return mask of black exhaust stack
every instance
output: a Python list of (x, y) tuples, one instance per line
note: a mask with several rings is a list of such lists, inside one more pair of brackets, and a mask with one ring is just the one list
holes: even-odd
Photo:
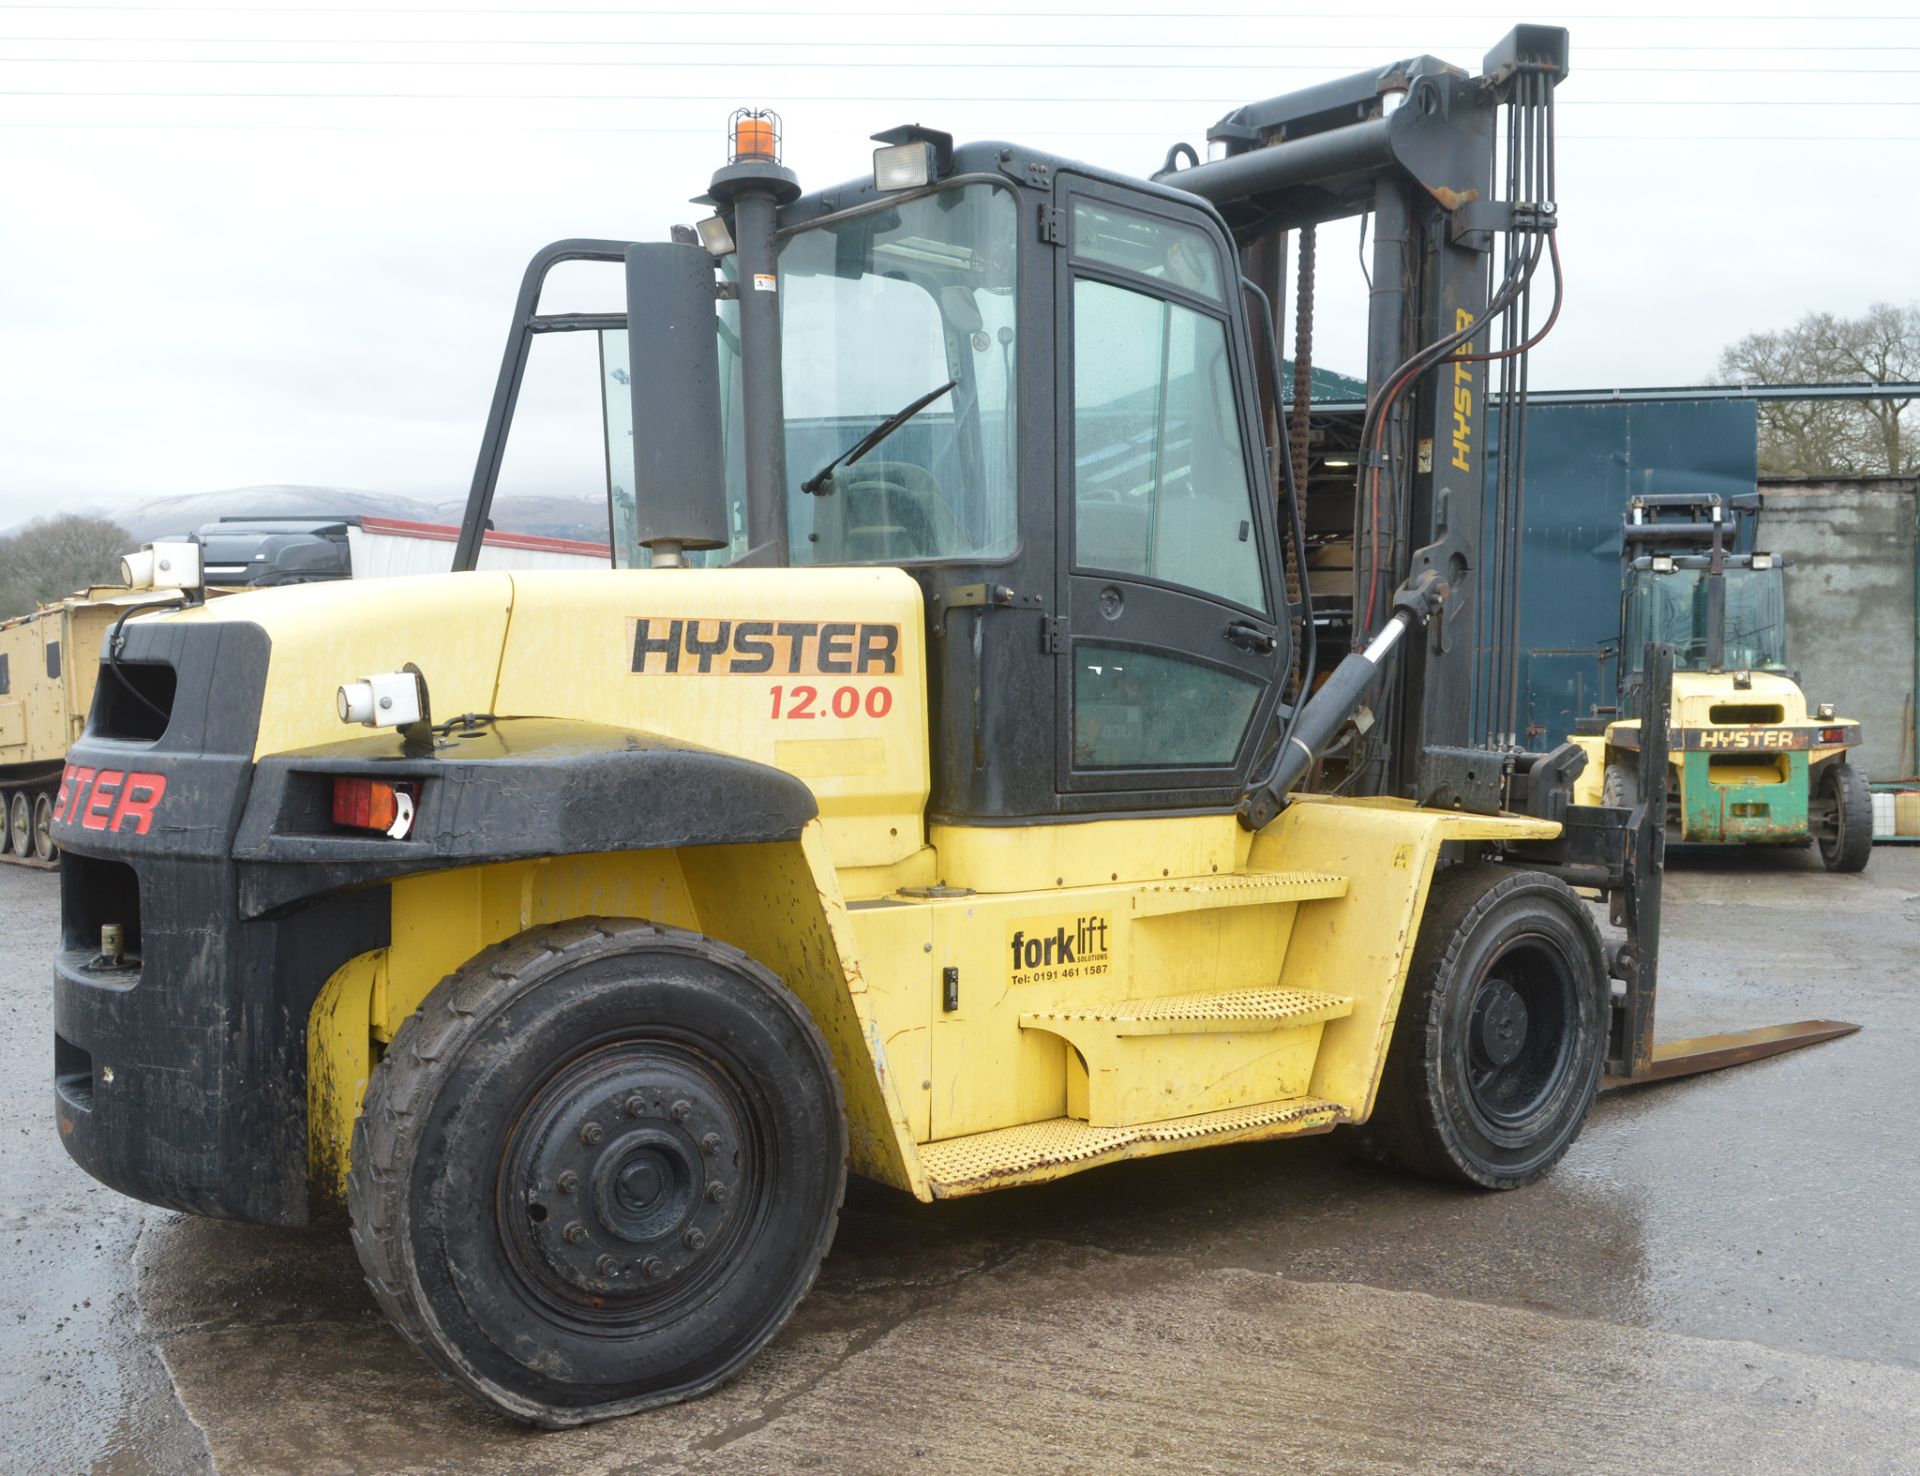
[(651, 551), (653, 567), (683, 566), (686, 552), (723, 547), (729, 543), (715, 318), (716, 284), (712, 257), (698, 244), (636, 243), (626, 249), (627, 309), (633, 437), (636, 541)]
[(788, 565), (787, 488), (776, 233), (778, 208), (800, 196), (798, 178), (779, 163), (781, 134), (779, 116), (767, 110), (739, 110), (730, 118), (731, 162), (712, 177), (708, 196), (729, 220), (736, 252), (741, 350), (741, 415), (746, 429), (744, 459), (748, 550), (739, 563), (780, 566)]

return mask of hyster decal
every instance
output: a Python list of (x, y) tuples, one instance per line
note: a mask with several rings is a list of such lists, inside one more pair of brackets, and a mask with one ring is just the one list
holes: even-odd
[[(1470, 457), (1473, 426), (1472, 369), (1466, 361), (1456, 362), (1453, 379), (1452, 406), (1453, 431), (1452, 436), (1453, 455), (1451, 465), (1464, 472), (1471, 470)], [(1460, 308), (1456, 312), (1456, 330), (1470, 326), (1475, 319), (1470, 309)], [(1466, 355), (1472, 352), (1471, 339), (1460, 346), (1459, 352)]]
[(1706, 750), (1759, 751), (1809, 748), (1812, 734), (1807, 730), (1784, 729), (1722, 729), (1697, 730), (1699, 749)]
[(1111, 966), (1110, 920), (1106, 915), (1097, 913), (1024, 920), (1009, 932), (1010, 985), (1065, 979), (1095, 977), (1108, 973)]
[(54, 820), (92, 830), (119, 834), (131, 820), (133, 834), (143, 836), (149, 832), (155, 810), (166, 792), (167, 780), (163, 774), (115, 769), (96, 769), (68, 763), (64, 770), (54, 809)]
[(899, 624), (672, 617), (631, 617), (627, 620), (632, 671), (637, 674), (720, 674), (889, 675), (895, 673), (900, 643)]

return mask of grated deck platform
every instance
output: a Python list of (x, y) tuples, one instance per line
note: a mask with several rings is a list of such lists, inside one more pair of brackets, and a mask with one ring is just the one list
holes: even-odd
[(1312, 1098), (1295, 1099), (1123, 1127), (1097, 1128), (1075, 1118), (1063, 1117), (921, 1145), (920, 1154), (936, 1197), (955, 1197), (1020, 1183), (1042, 1180), (1108, 1162), (1199, 1146), (1324, 1131), (1348, 1119), (1348, 1113), (1336, 1104)]
[(1186, 994), (1115, 1002), (1096, 1006), (1027, 1012), (1019, 1018), (1022, 1028), (1054, 1029), (1061, 1026), (1104, 1025), (1116, 1036), (1183, 1034), (1284, 1029), (1344, 1017), (1352, 1011), (1352, 999), (1275, 987), (1238, 991)]

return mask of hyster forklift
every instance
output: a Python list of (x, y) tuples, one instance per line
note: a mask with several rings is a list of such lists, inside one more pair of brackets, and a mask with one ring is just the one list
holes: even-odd
[[(779, 160), (775, 119), (739, 115), (708, 219), (664, 242), (562, 241), (528, 268), (452, 575), (254, 592), (131, 621), (58, 796), (64, 936), (56, 980), (56, 1105), (61, 1140), (104, 1183), (179, 1211), (295, 1225), (343, 1202), (374, 1296), (447, 1376), (495, 1408), (546, 1426), (572, 1425), (699, 1394), (737, 1372), (792, 1314), (832, 1241), (848, 1168), (925, 1200), (1010, 1188), (1144, 1155), (1334, 1131), (1408, 1170), (1498, 1190), (1537, 1180), (1569, 1149), (1605, 1076), (1641, 1081), (1802, 1043), (1818, 1030), (1654, 1051), (1665, 703), (1649, 707), (1638, 806), (1574, 805), (1579, 749), (1530, 756), (1493, 740), (1516, 667), (1506, 658), (1518, 484), (1487, 481), (1487, 364), (1497, 362), (1514, 427), (1529, 283), (1553, 248), (1551, 99), (1568, 63), (1564, 31), (1520, 27), (1472, 74), (1426, 56), (1235, 111), (1213, 130), (1217, 161), (1180, 146), (1154, 181), (912, 125), (880, 134), (872, 176), (807, 195)], [(1316, 651), (1272, 315), (1291, 231), (1374, 212), (1371, 459), (1359, 482), (1362, 606), (1341, 660)], [(604, 573), (475, 571), (530, 342), (554, 331), (601, 335), (612, 563)], [(541, 313), (547, 269), (580, 258), (624, 271), (625, 313)], [(1611, 934), (1575, 887), (1609, 898)]]
[(1667, 493), (1633, 497), (1623, 521), (1621, 670), (1616, 706), (1579, 722), (1573, 739), (1589, 756), (1575, 796), (1591, 803), (1632, 806), (1637, 798), (1642, 719), (1650, 698), (1641, 653), (1649, 642), (1673, 646), (1675, 668), (1667, 718), (1667, 836), (1670, 841), (1716, 845), (1805, 845), (1812, 840), (1828, 870), (1854, 873), (1866, 867), (1872, 848), (1871, 796), (1865, 774), (1847, 759), (1860, 740), (1860, 726), (1825, 702), (1811, 709), (1786, 657), (1784, 563), (1765, 552), (1740, 551), (1742, 527), (1760, 511), (1759, 493), (1723, 500), (1711, 494)]

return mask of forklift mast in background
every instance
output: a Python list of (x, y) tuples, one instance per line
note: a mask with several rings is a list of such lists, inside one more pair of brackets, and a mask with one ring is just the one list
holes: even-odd
[[(1311, 232), (1321, 222), (1372, 213), (1373, 239), (1367, 357), (1368, 406), (1355, 484), (1353, 617), (1347, 659), (1305, 707), (1263, 792), (1251, 799), (1254, 820), (1276, 807), (1316, 757), (1330, 758), (1341, 788), (1490, 813), (1509, 801), (1508, 777), (1533, 761), (1518, 751), (1518, 625), (1527, 352), (1554, 324), (1561, 294), (1554, 194), (1554, 88), (1568, 73), (1568, 33), (1557, 27), (1522, 25), (1488, 53), (1478, 78), (1427, 55), (1235, 110), (1208, 131), (1219, 158), (1177, 169), (1178, 145), (1157, 179), (1212, 200), (1233, 230), (1247, 279), (1271, 301), (1283, 297), (1289, 231), (1301, 233), (1301, 342), (1311, 321)], [(1404, 656), (1373, 702), (1375, 723), (1350, 729), (1349, 716), (1397, 644)], [(1536, 331), (1530, 293), (1543, 261), (1553, 268), (1553, 305)], [(1279, 375), (1263, 376), (1265, 422), (1280, 447)], [(1300, 495), (1294, 458), (1279, 454), (1279, 481)], [(1500, 365), (1492, 406), (1487, 395), (1488, 363)], [(1498, 448), (1487, 442), (1497, 406)]]

